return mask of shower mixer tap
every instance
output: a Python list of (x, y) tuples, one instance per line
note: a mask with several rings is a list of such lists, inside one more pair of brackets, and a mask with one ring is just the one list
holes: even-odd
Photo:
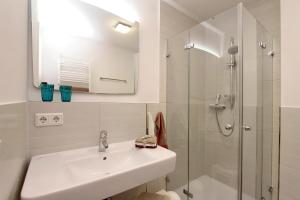
[(233, 128), (231, 124), (226, 124), (225, 126), (225, 130), (229, 131), (233, 129), (231, 128)]
[(215, 104), (209, 104), (209, 106), (210, 108), (215, 110), (216, 111), (221, 111), (226, 109), (226, 106), (223, 104), (221, 104), (221, 100), (223, 95), (219, 94), (216, 95)]

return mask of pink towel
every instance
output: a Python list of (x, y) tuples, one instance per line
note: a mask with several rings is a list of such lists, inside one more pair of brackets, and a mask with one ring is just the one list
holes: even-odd
[(155, 129), (157, 140), (157, 144), (165, 148), (168, 148), (167, 142), (167, 138), (164, 119), (162, 112), (159, 112), (156, 117), (155, 122)]

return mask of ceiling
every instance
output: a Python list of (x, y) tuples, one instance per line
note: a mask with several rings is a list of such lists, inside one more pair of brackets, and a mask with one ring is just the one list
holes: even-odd
[(187, 16), (199, 22), (202, 22), (223, 12), (226, 10), (231, 8), (237, 5), (238, 3), (243, 2), (245, 6), (256, 19), (271, 33), (276, 37), (280, 38), (280, 0), (162, 0), (165, 2)]
[(230, 8), (231, 8), (241, 2), (248, 4), (251, 3), (258, 1), (262, 1), (260, 0), (163, 0), (167, 3), (175, 7), (183, 12), (187, 15), (198, 21), (203, 21), (224, 11)]
[(280, 20), (281, 22), (280, 15), (280, 0), (259, 0), (257, 1), (252, 3), (248, 3), (246, 6), (247, 8), (264, 27), (277, 38), (280, 38)]

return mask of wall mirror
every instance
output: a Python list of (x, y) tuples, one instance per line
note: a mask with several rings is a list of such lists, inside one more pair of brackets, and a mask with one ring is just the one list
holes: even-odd
[(139, 55), (139, 26), (138, 22), (126, 20), (101, 8), (97, 5), (97, 1), (87, 0), (32, 0), (32, 34), (33, 56), (33, 78), (34, 86), (39, 87), (41, 82), (46, 82), (54, 84), (56, 90), (61, 85), (71, 85), (74, 91), (105, 94), (134, 94), (137, 86), (137, 75)]

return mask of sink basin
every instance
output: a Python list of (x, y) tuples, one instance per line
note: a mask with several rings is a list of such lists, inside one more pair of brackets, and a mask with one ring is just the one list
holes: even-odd
[(93, 147), (73, 150), (43, 155), (32, 157), (21, 194), (21, 200), (80, 200), (84, 199), (91, 200), (95, 200), (104, 199), (142, 184), (165, 175), (171, 172), (175, 169), (176, 153), (161, 147), (154, 149), (139, 149), (134, 147), (134, 141), (126, 141), (126, 142), (110, 144), (109, 149), (105, 152), (98, 153), (98, 147)]

